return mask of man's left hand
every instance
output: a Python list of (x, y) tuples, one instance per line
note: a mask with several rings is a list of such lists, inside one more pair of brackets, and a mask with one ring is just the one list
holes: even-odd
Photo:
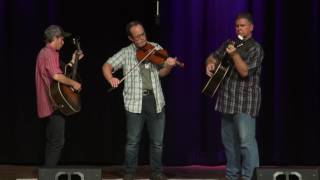
[(231, 56), (235, 54), (236, 53), (236, 49), (234, 45), (233, 44), (229, 44), (227, 48), (226, 49), (227, 53)]
[(166, 61), (166, 64), (170, 66), (174, 66), (176, 63), (176, 59), (178, 58), (174, 57), (176, 58), (168, 57)]
[(84, 56), (83, 52), (80, 50), (75, 50), (74, 54), (73, 52), (71, 63), (74, 64), (75, 63), (76, 55), (78, 55), (79, 60), (83, 58)]

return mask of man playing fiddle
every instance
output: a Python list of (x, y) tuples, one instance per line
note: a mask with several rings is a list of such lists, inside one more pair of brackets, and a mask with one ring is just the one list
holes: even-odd
[[(147, 40), (143, 25), (137, 21), (131, 21), (126, 27), (128, 38), (132, 43), (128, 46), (123, 48), (107, 60), (103, 66), (103, 75), (113, 88), (117, 88), (121, 81), (117, 78), (113, 76), (111, 72), (123, 68), (123, 73), (128, 75), (125, 80), (123, 94), (126, 113), (127, 133), (127, 138), (125, 150), (125, 171), (124, 180), (133, 180), (135, 177), (135, 173), (138, 162), (138, 150), (144, 123), (146, 123), (148, 130), (150, 142), (150, 164), (152, 173), (150, 179), (153, 180), (160, 180), (167, 179), (163, 173), (162, 164), (163, 139), (165, 124), (165, 112), (164, 108), (165, 102), (159, 77), (163, 77), (169, 74), (172, 68), (176, 63), (176, 58), (169, 57), (160, 65), (145, 61), (138, 66), (135, 65), (139, 63), (135, 52), (150, 43), (158, 50), (163, 49), (157, 43), (149, 42)], [(135, 66), (138, 68), (132, 70)]]

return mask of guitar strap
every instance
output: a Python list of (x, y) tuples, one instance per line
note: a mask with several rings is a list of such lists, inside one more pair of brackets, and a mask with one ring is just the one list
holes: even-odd
[(239, 53), (245, 53), (249, 51), (249, 49), (253, 47), (254, 45), (255, 40), (252, 38), (249, 39), (245, 41), (244, 42), (242, 46), (238, 48), (237, 47), (237, 51), (239, 51)]

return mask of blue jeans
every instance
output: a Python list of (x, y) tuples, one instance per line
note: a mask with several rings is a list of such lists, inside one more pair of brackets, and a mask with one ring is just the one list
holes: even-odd
[(141, 113), (136, 113), (126, 112), (127, 118), (127, 139), (125, 153), (125, 170), (127, 174), (134, 174), (138, 163), (138, 154), (139, 146), (141, 135), (145, 122), (146, 122), (149, 135), (150, 143), (150, 163), (151, 169), (153, 174), (158, 174), (162, 173), (162, 161), (163, 139), (165, 123), (165, 114), (163, 109), (161, 113), (156, 113), (156, 109), (155, 100), (152, 94), (147, 96), (143, 96), (142, 111)]
[(225, 154), (227, 159), (226, 172), (226, 177), (231, 180), (237, 180), (241, 177), (246, 180), (250, 180), (252, 177), (254, 169), (259, 166), (259, 156), (257, 144), (255, 136), (255, 118), (254, 118), (247, 114), (241, 113), (235, 114), (222, 114), (222, 128), (221, 132), (222, 136), (222, 141), (225, 148)]

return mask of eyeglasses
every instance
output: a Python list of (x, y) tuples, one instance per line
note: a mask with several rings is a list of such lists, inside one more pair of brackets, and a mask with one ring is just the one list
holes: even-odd
[(135, 36), (132, 36), (133, 39), (139, 39), (145, 36), (146, 35), (145, 32), (142, 33)]

